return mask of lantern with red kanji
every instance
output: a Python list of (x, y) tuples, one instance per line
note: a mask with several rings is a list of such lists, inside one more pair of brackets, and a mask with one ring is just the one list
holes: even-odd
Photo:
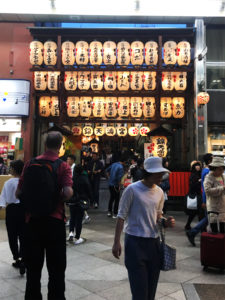
[(46, 41), (44, 44), (44, 61), (45, 65), (49, 65), (53, 66), (56, 65), (57, 59), (57, 44), (53, 41)]
[(163, 118), (171, 118), (172, 116), (172, 99), (169, 97), (162, 97), (160, 100), (160, 116)]
[(63, 65), (73, 65), (75, 62), (75, 46), (73, 42), (69, 41), (64, 41), (66, 42), (63, 42), (61, 47), (62, 55), (62, 61)]
[(115, 65), (116, 63), (116, 43), (112, 41), (106, 41), (103, 45), (103, 61), (105, 65)]
[(89, 61), (89, 46), (87, 42), (85, 41), (79, 41), (76, 43), (75, 52), (75, 56), (77, 65), (87, 65)]
[(71, 71), (67, 71), (65, 72), (64, 81), (64, 85), (66, 90), (73, 91), (77, 89), (77, 72)]
[(182, 66), (183, 65), (189, 65), (191, 60), (191, 48), (190, 43), (186, 41), (181, 41), (183, 42), (179, 42), (177, 46), (177, 59), (178, 65)]
[(168, 41), (164, 43), (164, 63), (167, 65), (175, 65), (177, 61), (176, 50), (177, 45), (176, 42), (172, 41)]
[(102, 63), (102, 47), (103, 47), (101, 42), (97, 41), (92, 41), (94, 42), (91, 42), (89, 47), (90, 55), (90, 61), (91, 65), (101, 65)]
[(39, 115), (42, 117), (49, 117), (51, 113), (51, 98), (47, 96), (42, 96), (41, 98), (40, 96), (39, 103)]
[(198, 92), (197, 99), (198, 105), (204, 105), (208, 103), (210, 99), (210, 97), (208, 93), (206, 92), (200, 92), (199, 94)]
[(172, 103), (173, 116), (174, 118), (178, 118), (180, 119), (184, 117), (185, 113), (185, 99), (182, 97), (175, 97), (177, 98), (173, 98)]
[(146, 65), (157, 65), (158, 61), (158, 44), (154, 41), (150, 41), (145, 44), (145, 61)]
[(117, 44), (117, 61), (119, 65), (123, 65), (125, 66), (129, 65), (130, 61), (130, 45), (129, 43), (125, 41), (122, 41)]
[(30, 44), (30, 63), (33, 65), (42, 65), (43, 61), (43, 51), (44, 47), (42, 43), (39, 41), (32, 41)]
[(80, 113), (79, 104), (80, 100), (79, 102), (79, 97), (75, 97), (71, 96), (67, 98), (67, 115), (70, 117), (78, 117)]
[(39, 90), (43, 91), (46, 90), (47, 86), (47, 72), (45, 72), (35, 71), (34, 74), (34, 88), (35, 90)]

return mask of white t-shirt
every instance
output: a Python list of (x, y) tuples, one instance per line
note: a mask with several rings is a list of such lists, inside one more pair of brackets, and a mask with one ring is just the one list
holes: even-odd
[(19, 180), (19, 178), (12, 178), (5, 182), (5, 183), (2, 190), (0, 197), (0, 205), (1, 207), (5, 207), (9, 204), (15, 203), (14, 204), (20, 203), (20, 200), (15, 197), (15, 192), (16, 192)]

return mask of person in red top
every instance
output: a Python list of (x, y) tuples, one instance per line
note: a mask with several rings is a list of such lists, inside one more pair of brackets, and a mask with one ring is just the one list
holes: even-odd
[[(48, 292), (48, 300), (65, 300), (65, 281), (66, 259), (66, 237), (65, 226), (64, 201), (69, 199), (73, 196), (72, 183), (73, 185), (71, 169), (67, 162), (62, 162), (57, 169), (57, 181), (60, 191), (60, 199), (56, 209), (49, 217), (41, 218), (35, 218), (27, 214), (26, 221), (25, 244), (25, 261), (27, 272), (27, 278), (25, 296), (25, 300), (42, 300), (41, 287), (41, 274), (44, 262), (45, 255), (46, 253), (46, 263), (49, 275)], [(39, 160), (48, 160), (53, 162), (58, 159), (58, 155), (62, 142), (62, 134), (59, 132), (53, 131), (48, 133), (45, 143), (45, 153), (35, 158)], [(24, 183), (24, 173), (31, 162), (27, 162), (23, 170), (17, 189), (16, 196), (19, 197)]]

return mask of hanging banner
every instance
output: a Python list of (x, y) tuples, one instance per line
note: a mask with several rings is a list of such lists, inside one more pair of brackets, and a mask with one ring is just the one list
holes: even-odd
[(119, 65), (124, 65), (126, 66), (130, 64), (130, 45), (129, 43), (125, 41), (122, 41), (117, 44), (117, 61)]
[(43, 54), (44, 48), (43, 44), (39, 41), (32, 41), (30, 44), (30, 63), (33, 65), (42, 65), (43, 61)]
[(145, 61), (146, 65), (157, 65), (158, 61), (158, 44), (154, 41), (150, 41), (145, 44)]
[(130, 72), (130, 86), (132, 90), (142, 90), (143, 86), (143, 72), (139, 71), (135, 71), (137, 72)]
[(51, 41), (46, 41), (44, 44), (44, 61), (45, 65), (49, 65), (53, 66), (56, 65), (57, 61), (57, 44), (55, 42)]
[(75, 52), (75, 56), (77, 65), (87, 65), (89, 61), (89, 46), (87, 42), (85, 41), (78, 41), (76, 44)]
[(67, 115), (70, 117), (78, 117), (80, 113), (79, 104), (80, 100), (79, 102), (79, 97), (72, 97), (72, 96), (67, 98)]
[(66, 90), (68, 90), (73, 91), (77, 89), (77, 72), (71, 71), (67, 71), (65, 72), (64, 81), (64, 85)]
[(69, 41), (64, 41), (61, 46), (62, 58), (62, 64), (65, 65), (74, 65), (75, 61), (75, 46), (73, 42)]
[(103, 61), (105, 65), (115, 65), (116, 63), (116, 43), (112, 41), (106, 41), (103, 45)]
[(155, 98), (153, 97), (143, 97), (143, 116), (146, 118), (153, 118), (155, 117), (156, 107)]
[(144, 51), (144, 44), (140, 41), (135, 41), (131, 43), (131, 63), (134, 65), (142, 65), (144, 60), (143, 49)]

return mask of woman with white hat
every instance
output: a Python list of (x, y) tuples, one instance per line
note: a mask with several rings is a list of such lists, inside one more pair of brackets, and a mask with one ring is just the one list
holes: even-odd
[[(162, 216), (162, 212), (164, 201), (164, 195), (162, 189), (158, 186), (164, 173), (169, 171), (162, 166), (162, 159), (158, 157), (149, 157), (144, 162), (144, 178), (130, 185), (125, 189), (121, 198), (120, 203), (115, 233), (115, 237), (112, 252), (115, 257), (119, 258), (122, 250), (120, 242), (120, 238), (124, 223), (125, 221), (124, 233), (125, 231), (125, 263), (128, 273), (133, 300), (154, 300), (160, 271), (160, 245), (157, 222)], [(169, 217), (165, 222), (165, 226), (174, 227), (175, 221), (173, 217)]]

